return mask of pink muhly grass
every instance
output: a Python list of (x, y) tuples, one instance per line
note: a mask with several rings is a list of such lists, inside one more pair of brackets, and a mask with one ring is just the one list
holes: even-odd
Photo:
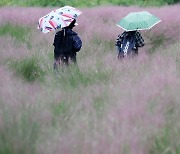
[[(21, 81), (16, 79), (13, 75), (13, 73), (8, 70), (7, 72), (7, 68), (5, 68), (1, 66), (0, 70), (1, 74), (0, 72), (1, 79), (0, 77), (1, 83), (1, 89), (0, 87), (1, 93), (1, 97), (3, 102), (5, 102), (10, 105), (14, 106), (19, 105), (23, 105), (21, 104), (25, 102), (22, 100), (25, 100), (24, 96), (22, 95), (27, 94), (29, 95), (29, 98), (28, 97), (27, 102), (31, 102), (33, 105), (36, 101), (36, 99), (34, 99), (33, 95), (36, 95), (36, 91), (38, 91), (40, 87), (37, 85), (24, 85)], [(31, 100), (29, 100), (30, 97)]]
[(36, 25), (38, 21), (38, 19), (48, 13), (53, 9), (51, 8), (38, 8), (18, 7), (1, 7), (0, 10), (1, 15), (0, 19), (0, 23), (2, 24), (8, 22), (12, 23), (13, 24), (27, 25), (29, 26)]
[[(86, 85), (81, 84), (75, 88), (64, 87), (57, 82), (63, 82), (53, 77), (52, 72), (48, 72), (45, 84), (23, 82), (18, 78), (13, 76), (11, 71), (7, 68), (3, 66), (0, 67), (0, 98), (7, 111), (11, 111), (9, 117), (13, 115), (15, 118), (15, 122), (18, 122), (18, 118), (23, 116), (23, 106), (28, 111), (27, 115), (30, 120), (30, 126), (34, 121), (41, 125), (37, 145), (36, 153), (48, 154), (71, 153), (104, 154), (115, 153), (148, 154), (154, 144), (156, 137), (160, 130), (166, 127), (167, 122), (172, 123), (171, 119), (167, 119), (167, 112), (168, 108), (176, 106), (176, 109), (172, 115), (174, 116), (172, 125), (179, 128), (176, 124), (178, 120), (178, 101), (180, 100), (178, 92), (180, 83), (179, 80), (179, 73), (177, 67), (177, 62), (179, 46), (164, 48), (160, 47), (158, 52), (153, 55), (149, 55), (147, 46), (139, 50), (139, 57), (131, 58), (126, 58), (121, 61), (117, 61), (117, 54), (115, 48), (106, 47), (109, 41), (113, 42), (116, 38), (123, 30), (116, 26), (117, 22), (128, 13), (132, 11), (142, 11), (146, 10), (160, 18), (162, 22), (155, 26), (149, 33), (158, 34), (165, 33), (165, 36), (178, 39), (180, 32), (178, 28), (174, 30), (173, 24), (179, 26), (179, 5), (159, 8), (121, 7), (112, 6), (106, 7), (97, 7), (89, 9), (82, 9), (83, 13), (78, 19), (78, 26), (74, 29), (81, 35), (83, 42), (83, 47), (78, 56), (78, 65), (84, 77), (88, 71), (92, 73), (93, 82)], [(30, 41), (33, 47), (29, 49), (24, 43), (17, 47), (13, 44), (5, 44), (9, 41), (13, 42), (15, 40), (9, 36), (2, 36), (0, 40), (2, 42), (0, 59), (5, 60), (9, 58), (17, 59), (25, 57), (31, 57), (33, 54), (41, 58), (50, 66), (53, 61), (53, 56), (49, 59), (50, 52), (53, 52), (53, 41), (54, 33), (43, 34), (36, 28), (38, 18), (48, 13), (53, 8), (29, 8), (1, 7), (0, 11), (2, 15), (0, 18), (0, 25), (3, 22), (9, 22), (34, 27), (31, 33)], [(106, 82), (97, 81), (95, 74), (100, 70), (104, 71), (110, 70), (111, 74)], [(178, 140), (174, 129), (172, 134), (175, 138), (171, 137), (170, 141), (174, 142)], [(145, 41), (148, 40), (147, 32), (141, 32), (145, 37)], [(5, 126), (0, 116), (0, 123), (1, 127)], [(13, 137), (18, 141), (18, 136), (14, 135)], [(2, 116), (3, 109), (1, 107), (0, 114)], [(18, 12), (19, 8), (24, 14)], [(76, 71), (73, 75), (76, 77)], [(13, 145), (20, 145), (15, 143)]]
[[(127, 7), (117, 7), (113, 6), (103, 7), (99, 7), (91, 9), (83, 10), (84, 13), (79, 17), (80, 29), (87, 33), (90, 32), (98, 33), (98, 35), (103, 36), (101, 35), (105, 36), (103, 38), (114, 36), (114, 37), (123, 31), (123, 30), (116, 26), (117, 22), (123, 17), (127, 15), (130, 12), (144, 11), (148, 11), (158, 17), (163, 21), (151, 29), (154, 30), (160, 30), (162, 27), (161, 25), (166, 28), (172, 29), (171, 28), (172, 25), (178, 25), (178, 21), (180, 20), (179, 16), (177, 16), (180, 5), (175, 5), (177, 6), (171, 6), (170, 8), (166, 7), (163, 7), (159, 9), (155, 8), (151, 8)], [(177, 30), (175, 29), (172, 28), (173, 30)], [(94, 13), (93, 14), (93, 15), (90, 14)]]
[[(21, 45), (16, 46), (15, 43), (16, 45), (16, 40), (13, 38), (8, 36), (4, 36), (0, 38), (0, 41), (2, 46), (0, 47), (1, 51), (1, 54), (0, 59), (4, 60), (5, 59), (14, 57), (13, 58), (21, 59), (20, 58), (26, 57), (26, 56), (31, 54), (30, 50), (27, 48), (26, 44), (22, 43)], [(7, 43), (7, 42), (11, 42), (12, 43)]]
[[(162, 71), (160, 67), (164, 67), (164, 64), (154, 67), (158, 70), (154, 70), (151, 74), (146, 75), (145, 71), (145, 77), (135, 83), (133, 76), (126, 76), (125, 75), (126, 79), (120, 78), (118, 82), (116, 80), (115, 84), (111, 90), (113, 98), (116, 98), (117, 104), (118, 105), (110, 107), (110, 113), (108, 113), (108, 119), (113, 123), (108, 126), (116, 125), (115, 130), (120, 129), (120, 133), (119, 138), (126, 139), (126, 135), (130, 137), (128, 141), (129, 143), (131, 153), (147, 153), (142, 151), (146, 140), (147, 141), (148, 136), (154, 136), (157, 132), (159, 127), (161, 127), (165, 124), (164, 113), (162, 109), (168, 103), (167, 99), (163, 99), (156, 104), (155, 105), (157, 110), (151, 112), (149, 107), (153, 102), (156, 97), (163, 97), (167, 98), (172, 97), (166, 92), (166, 88), (174, 87), (177, 83), (177, 76), (172, 76), (172, 72), (176, 73), (172, 64), (170, 65), (172, 67), (167, 70), (165, 68)], [(120, 125), (125, 129), (121, 129)], [(139, 145), (142, 148), (138, 149)], [(114, 135), (116, 133), (113, 131)], [(135, 143), (132, 141), (135, 140)], [(135, 128), (135, 132), (133, 131)], [(138, 138), (136, 142), (136, 138)]]

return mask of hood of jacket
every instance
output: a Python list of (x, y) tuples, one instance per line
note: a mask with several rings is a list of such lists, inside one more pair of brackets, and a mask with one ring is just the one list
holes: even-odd
[(66, 31), (66, 35), (76, 35), (78, 34), (71, 29), (65, 29)]
[(64, 29), (58, 32), (55, 34), (60, 36), (64, 35), (64, 30), (66, 31), (65, 34), (66, 35), (77, 35), (77, 33), (73, 31), (73, 30), (68, 28), (64, 28)]

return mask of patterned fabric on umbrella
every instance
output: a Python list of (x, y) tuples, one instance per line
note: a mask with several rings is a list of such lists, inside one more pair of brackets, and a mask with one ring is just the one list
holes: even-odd
[(60, 28), (67, 27), (73, 20), (74, 19), (78, 17), (82, 12), (79, 10), (70, 6), (64, 6), (64, 7), (57, 9), (44, 16), (39, 19), (38, 24), (38, 29), (40, 29), (43, 33), (47, 33), (53, 31), (54, 31)]
[(58, 13), (64, 17), (71, 18), (75, 18), (81, 14), (82, 12), (79, 10), (70, 6), (65, 6), (56, 10)]
[(136, 12), (130, 13), (119, 21), (117, 25), (118, 26), (125, 30), (126, 31), (143, 30), (149, 29), (151, 28), (161, 21), (160, 19), (146, 11), (141, 11), (143, 12)]

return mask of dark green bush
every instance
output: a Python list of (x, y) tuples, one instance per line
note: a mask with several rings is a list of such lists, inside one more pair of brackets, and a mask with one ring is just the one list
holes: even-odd
[(44, 80), (45, 71), (42, 69), (39, 63), (39, 59), (36, 57), (30, 57), (32, 58), (27, 58), (20, 60), (14, 60), (9, 63), (10, 68), (14, 70), (16, 75), (21, 77), (27, 81), (32, 82), (37, 80), (42, 81)]
[(96, 70), (92, 70), (92, 69), (87, 72), (84, 72), (80, 70), (77, 66), (69, 66), (68, 68), (60, 69), (59, 72), (58, 78), (58, 82), (56, 80), (56, 85), (57, 87), (57, 83), (61, 86), (65, 88), (76, 88), (81, 85), (86, 86), (90, 84), (93, 84), (100, 81), (101, 82), (108, 82), (110, 77), (111, 71), (103, 68), (99, 68)]
[(5, 24), (0, 26), (0, 36), (9, 35), (17, 40), (17, 41), (22, 42), (26, 42), (27, 39), (29, 34), (30, 34), (30, 29), (28, 27), (17, 25), (13, 25), (9, 23), (7, 23)]
[(31, 6), (58, 6), (60, 7), (65, 5), (69, 5), (77, 7), (82, 7), (86, 6), (87, 7), (100, 5), (104, 4), (119, 5), (154, 5), (159, 5), (157, 6), (168, 4), (174, 4), (179, 2), (179, 0), (93, 0), (89, 1), (83, 0), (76, 1), (78, 0), (65, 0), (67, 1), (59, 0), (24, 0), (2, 0), (4, 1), (0, 2), (0, 6), (5, 5), (14, 5)]

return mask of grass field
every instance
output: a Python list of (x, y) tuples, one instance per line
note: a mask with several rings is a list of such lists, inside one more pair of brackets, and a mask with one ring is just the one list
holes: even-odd
[[(103, 6), (81, 9), (83, 13), (77, 20), (79, 25), (74, 29), (82, 39), (83, 46), (77, 57), (78, 66), (71, 66), (60, 73), (58, 77), (53, 73), (53, 45), (54, 33), (44, 34), (37, 29), (37, 22), (39, 18), (50, 11), (55, 8), (47, 7), (48, 8), (33, 7), (9, 7), (5, 6), (0, 8), (0, 58), (0, 154), (116, 154), (180, 154), (180, 94), (180, 19), (179, 15), (180, 5), (172, 5), (174, 6), (154, 7), (137, 7)], [(147, 11), (159, 17), (162, 21), (150, 30), (142, 31), (146, 46), (139, 50), (139, 55), (134, 58), (126, 58), (121, 61), (117, 61), (117, 55), (115, 47), (115, 40), (119, 34), (123, 32), (120, 28), (116, 26), (117, 22), (128, 13), (134, 11)]]

